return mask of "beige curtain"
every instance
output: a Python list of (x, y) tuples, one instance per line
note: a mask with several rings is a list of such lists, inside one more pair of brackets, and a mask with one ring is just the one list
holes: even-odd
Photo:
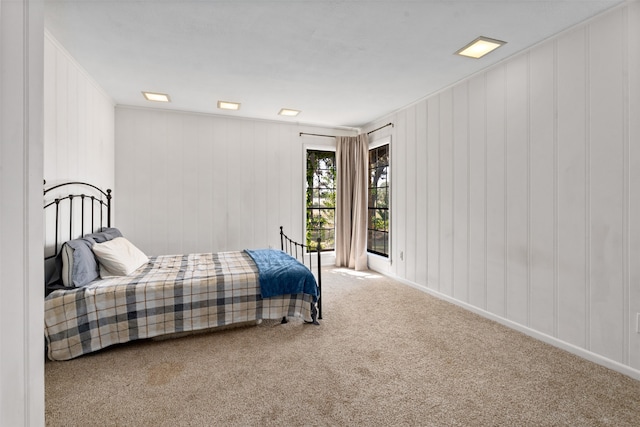
[(368, 138), (366, 134), (362, 134), (355, 137), (337, 137), (336, 157), (337, 165), (336, 236), (335, 242), (336, 250), (336, 265), (362, 270), (367, 269), (366, 235), (367, 231), (367, 194), (368, 172)]

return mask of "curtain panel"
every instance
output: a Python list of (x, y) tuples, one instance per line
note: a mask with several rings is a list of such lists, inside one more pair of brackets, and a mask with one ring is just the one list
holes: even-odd
[(368, 172), (368, 134), (362, 134), (355, 137), (337, 137), (336, 155), (337, 171), (336, 233), (335, 245), (336, 257), (336, 266), (344, 266), (358, 270), (367, 270), (366, 238), (367, 234), (367, 194)]

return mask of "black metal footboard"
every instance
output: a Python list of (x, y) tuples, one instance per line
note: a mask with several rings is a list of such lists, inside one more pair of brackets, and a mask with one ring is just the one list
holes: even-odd
[[(280, 226), (281, 248), (282, 251), (286, 252), (293, 257), (309, 268), (309, 270), (313, 272), (313, 263), (312, 248), (306, 245), (294, 241), (284, 234), (282, 225)], [(318, 298), (317, 305), (318, 315), (318, 319), (322, 319), (322, 299), (321, 252), (321, 239), (318, 237), (316, 246), (317, 258), (317, 266)], [(308, 259), (308, 267), (307, 264), (305, 254), (309, 254)]]

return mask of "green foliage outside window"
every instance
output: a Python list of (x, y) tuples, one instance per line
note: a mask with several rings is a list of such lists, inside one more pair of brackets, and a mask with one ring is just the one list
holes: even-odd
[(310, 250), (315, 251), (318, 236), (321, 240), (321, 251), (334, 250), (335, 246), (335, 217), (336, 195), (336, 165), (335, 152), (328, 151), (307, 150), (306, 182), (306, 206), (307, 210), (306, 223), (306, 243)]
[(389, 255), (389, 195), (390, 188), (389, 179), (389, 143), (379, 147), (369, 150), (369, 188), (368, 211), (368, 230), (367, 249), (369, 252), (388, 257)]

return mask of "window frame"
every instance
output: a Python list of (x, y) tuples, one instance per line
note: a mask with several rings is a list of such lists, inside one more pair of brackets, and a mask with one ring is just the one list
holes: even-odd
[[(387, 179), (389, 183), (388, 190), (388, 237), (387, 248), (388, 252), (386, 255), (377, 252), (373, 252), (369, 250), (367, 241), (367, 256), (374, 256), (391, 262), (392, 246), (392, 187), (393, 183), (392, 174), (393, 166), (392, 168), (393, 157), (392, 152), (391, 135), (374, 140), (370, 143), (368, 149), (368, 153), (372, 150), (380, 147), (384, 145), (388, 145), (389, 161)], [(369, 206), (367, 202), (367, 237), (369, 233)], [(367, 191), (367, 200), (369, 200), (369, 178), (368, 176)], [(367, 160), (367, 171), (369, 171), (369, 160)]]
[[(337, 151), (335, 143), (328, 145), (318, 143), (318, 144), (303, 144), (302, 156), (303, 174), (304, 178), (302, 186), (302, 198), (304, 205), (302, 216), (302, 234), (304, 237), (306, 245), (307, 227), (307, 208), (306, 204), (307, 190), (306, 172), (307, 168), (308, 151), (322, 151), (333, 152), (335, 155)], [(335, 254), (335, 240), (333, 249), (322, 250), (324, 260), (325, 255)], [(315, 253), (315, 247), (313, 247), (311, 253)], [(334, 224), (334, 240), (335, 238), (335, 222)], [(336, 166), (336, 172), (337, 170), (337, 164)]]

